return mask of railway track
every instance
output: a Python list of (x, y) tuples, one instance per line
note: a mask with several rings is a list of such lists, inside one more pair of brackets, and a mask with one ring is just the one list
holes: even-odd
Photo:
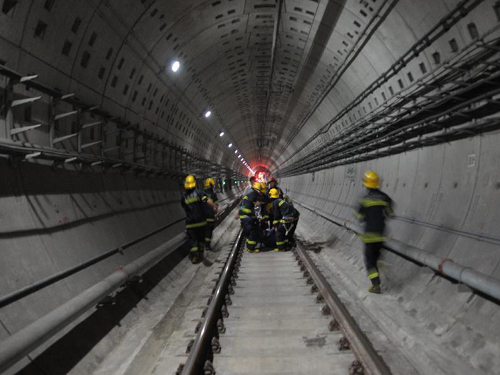
[(190, 342), (187, 349), (188, 357), (186, 363), (180, 366), (176, 374), (181, 375), (286, 374), (312, 374), (389, 375), (391, 372), (304, 249), (299, 243), (292, 252), (249, 254), (243, 251), (244, 237), (240, 231), (216, 283), (202, 315), (202, 319), (195, 330), (196, 338)]

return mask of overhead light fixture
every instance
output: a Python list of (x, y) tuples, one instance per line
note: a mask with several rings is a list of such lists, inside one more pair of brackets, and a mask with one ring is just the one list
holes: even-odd
[(228, 146), (230, 148), (234, 145), (231, 143), (229, 143)]
[(238, 151), (239, 150), (235, 150), (234, 154), (235, 152), (235, 155)]
[(238, 158), (241, 159), (241, 155), (239, 155)]
[(204, 118), (209, 118), (211, 116), (212, 112), (209, 110), (207, 110), (204, 115), (206, 117)]
[(174, 73), (178, 71), (180, 67), (180, 62), (176, 60), (172, 63), (171, 68)]
[(219, 135), (221, 137), (223, 137), (225, 133), (223, 132), (225, 131), (221, 131)]

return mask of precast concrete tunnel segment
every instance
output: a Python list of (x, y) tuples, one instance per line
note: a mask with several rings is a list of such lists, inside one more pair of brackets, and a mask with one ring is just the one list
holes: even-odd
[[(370, 340), (395, 374), (500, 374), (500, 0), (0, 0), (0, 352), (0, 371), (9, 374), (154, 374), (140, 369), (140, 358), (155, 352), (144, 335), (137, 353), (124, 348), (138, 328), (120, 331), (120, 321), (139, 322), (143, 311), (159, 306), (176, 311), (169, 302), (188, 294), (178, 284), (194, 282), (203, 275), (185, 263), (183, 246), (184, 215), (180, 203), (183, 177), (192, 173), (198, 180), (213, 177), (226, 215), (235, 207), (249, 176), (260, 171), (275, 178), (303, 215), (297, 232), (306, 248), (323, 249), (313, 259), (324, 274), (336, 280), (356, 320), (369, 316), (378, 326)], [(395, 201), (395, 216), (390, 223), (382, 269), (387, 290), (376, 300), (355, 288), (364, 278), (362, 248), (352, 211), (364, 189), (361, 179), (365, 170), (374, 170), (382, 177), (382, 189)], [(221, 222), (220, 247), (228, 246), (237, 221)], [(55, 311), (61, 313), (49, 330), (47, 320)], [(399, 349), (407, 362), (395, 360)]]

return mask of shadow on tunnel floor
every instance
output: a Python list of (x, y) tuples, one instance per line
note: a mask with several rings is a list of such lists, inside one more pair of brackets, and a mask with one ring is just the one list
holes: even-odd
[(140, 283), (133, 282), (118, 292), (113, 299), (114, 304), (105, 304), (99, 307), (87, 318), (76, 326), (64, 336), (52, 345), (23, 369), (16, 373), (16, 375), (66, 375), (115, 327), (120, 326), (120, 322), (141, 300), (146, 299), (149, 292), (159, 284), (188, 254), (184, 244), (154, 266), (144, 274)]

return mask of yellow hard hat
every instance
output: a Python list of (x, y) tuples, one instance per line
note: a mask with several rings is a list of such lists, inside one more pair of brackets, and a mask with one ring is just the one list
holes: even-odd
[(195, 188), (196, 186), (196, 181), (194, 176), (192, 175), (188, 175), (185, 180), (184, 186), (186, 190)]
[(373, 171), (369, 170), (365, 172), (363, 179), (364, 184), (367, 188), (371, 188), (375, 189), (380, 187), (380, 180), (378, 174)]
[(277, 189), (274, 188), (270, 190), (269, 194), (271, 198), (279, 198), (279, 193)]
[(261, 183), (259, 182), (254, 182), (252, 186), (252, 188), (258, 191), (261, 191)]
[(204, 183), (204, 187), (207, 188), (215, 186), (215, 182), (213, 178), (207, 178)]

